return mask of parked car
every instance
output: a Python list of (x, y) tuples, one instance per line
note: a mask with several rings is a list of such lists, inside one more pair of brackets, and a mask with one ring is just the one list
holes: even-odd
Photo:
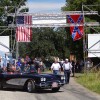
[(38, 74), (33, 66), (29, 66), (31, 67), (26, 71), (22, 73), (15, 73), (11, 74), (7, 73), (0, 73), (0, 89), (7, 88), (20, 88), (28, 91), (29, 92), (33, 92), (37, 90), (44, 89), (50, 89), (54, 92), (55, 92), (59, 91), (60, 87), (64, 85), (65, 83), (65, 79), (64, 75), (60, 75), (48, 74)]

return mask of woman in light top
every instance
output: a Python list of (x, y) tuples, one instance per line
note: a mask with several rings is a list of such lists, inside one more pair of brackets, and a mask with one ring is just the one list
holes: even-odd
[(53, 65), (52, 63), (51, 69), (53, 72), (53, 74), (60, 74), (61, 72), (61, 68), (60, 64), (59, 64), (57, 59), (55, 59)]

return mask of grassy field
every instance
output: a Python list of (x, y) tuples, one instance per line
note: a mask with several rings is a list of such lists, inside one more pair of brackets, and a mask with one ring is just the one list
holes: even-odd
[(93, 73), (94, 72), (81, 74), (76, 74), (76, 78), (75, 76), (76, 81), (85, 87), (93, 91), (94, 92), (95, 92), (100, 94), (100, 70), (99, 72)]

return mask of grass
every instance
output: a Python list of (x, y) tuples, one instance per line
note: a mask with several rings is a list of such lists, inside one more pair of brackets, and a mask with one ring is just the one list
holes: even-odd
[(76, 78), (75, 78), (77, 82), (84, 86), (85, 87), (91, 90), (92, 91), (100, 94), (100, 70), (99, 72), (93, 73), (94, 72), (81, 74), (76, 74)]

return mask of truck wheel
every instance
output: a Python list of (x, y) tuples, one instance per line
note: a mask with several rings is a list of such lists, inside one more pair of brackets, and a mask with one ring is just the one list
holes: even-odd
[(4, 89), (3, 88), (2, 84), (0, 84), (0, 90)]
[(29, 80), (27, 84), (27, 90), (30, 94), (31, 93), (35, 91), (35, 82), (34, 84), (33, 80)]
[(54, 92), (58, 92), (60, 88), (60, 87), (56, 88), (52, 88), (53, 93)]

